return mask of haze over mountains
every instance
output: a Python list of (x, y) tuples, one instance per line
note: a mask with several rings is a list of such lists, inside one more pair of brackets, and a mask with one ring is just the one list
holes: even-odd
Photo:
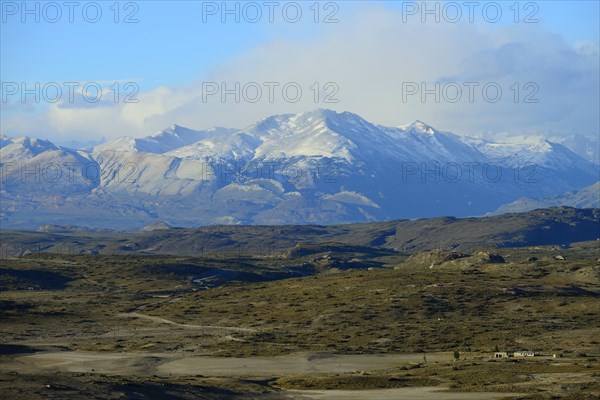
[[(576, 191), (600, 181), (599, 165), (594, 162), (593, 143), (584, 143), (585, 138), (564, 140), (564, 145), (544, 139), (534, 144), (518, 143), (504, 144), (463, 137), (438, 130), (420, 121), (401, 127), (387, 127), (370, 123), (356, 114), (319, 109), (311, 112), (271, 116), (243, 129), (215, 128), (198, 131), (175, 125), (145, 138), (122, 137), (83, 151), (65, 148), (41, 139), (2, 137), (0, 155), (2, 174), (2, 226), (6, 228), (34, 228), (44, 224), (69, 224), (100, 228), (136, 229), (159, 220), (177, 226), (194, 226), (214, 224), (324, 224), (452, 215), (463, 216), (483, 215), (522, 198), (558, 198), (568, 192)], [(598, 200), (591, 188), (587, 205), (597, 207)]]

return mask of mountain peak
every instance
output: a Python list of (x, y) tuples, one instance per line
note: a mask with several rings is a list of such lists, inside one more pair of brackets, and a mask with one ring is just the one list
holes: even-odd
[(404, 127), (405, 129), (406, 130), (421, 133), (430, 134), (434, 134), (438, 132), (436, 129), (429, 125), (419, 120), (415, 120), (414, 122)]
[(318, 108), (313, 110), (304, 112), (297, 114), (292, 114), (288, 116), (290, 120), (301, 121), (321, 121), (326, 122), (332, 118), (334, 118), (340, 114), (332, 110), (326, 109)]
[(374, 127), (372, 124), (359, 115), (347, 111), (339, 112), (329, 109), (318, 108), (317, 109), (292, 116), (297, 121), (307, 120), (309, 121), (314, 120), (321, 121), (326, 125), (331, 128), (335, 126), (356, 127), (361, 126), (363, 129), (365, 126)]
[(310, 111), (304, 112), (299, 115), (301, 115), (325, 116), (335, 115), (339, 114), (335, 111), (330, 109), (322, 108), (317, 108)]
[(23, 147), (30, 148), (42, 148), (55, 150), (59, 148), (51, 142), (47, 140), (26, 136), (14, 138), (12, 142), (18, 144), (22, 145)]
[(158, 137), (166, 135), (173, 135), (177, 136), (177, 132), (186, 129), (179, 125), (175, 124), (174, 124), (167, 128), (150, 135), (147, 137)]
[(410, 124), (398, 126), (397, 128), (406, 133), (425, 134), (429, 135), (433, 135), (440, 132), (435, 128), (420, 120), (416, 120)]
[(529, 152), (530, 151), (541, 153), (551, 152), (554, 148), (554, 143), (551, 142), (544, 138), (541, 138), (536, 144), (529, 148)]

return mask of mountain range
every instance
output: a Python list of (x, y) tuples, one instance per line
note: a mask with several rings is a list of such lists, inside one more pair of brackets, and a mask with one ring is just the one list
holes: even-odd
[(0, 220), (3, 228), (34, 228), (44, 224), (71, 225), (117, 229), (136, 229), (157, 221), (174, 226), (193, 226), (219, 224), (325, 224), (443, 216), (476, 216), (491, 213), (522, 198), (556, 198), (600, 181), (600, 168), (579, 139), (570, 150), (568, 141), (562, 144), (542, 138), (537, 143), (505, 144), (464, 137), (439, 130), (420, 121), (404, 126), (390, 127), (374, 124), (353, 113), (318, 109), (310, 112), (269, 116), (243, 129), (216, 128), (195, 130), (176, 125), (144, 138), (122, 137), (90, 148), (72, 149), (56, 145), (49, 141), (28, 137), (0, 139), (0, 161), (2, 173), (2, 203)]
[(554, 206), (568, 206), (578, 208), (600, 208), (600, 181), (594, 184), (573, 192), (568, 192), (562, 195), (544, 197), (542, 198), (535, 198), (523, 197), (511, 203), (502, 206), (494, 213), (498, 214), (521, 212), (537, 209), (546, 208)]

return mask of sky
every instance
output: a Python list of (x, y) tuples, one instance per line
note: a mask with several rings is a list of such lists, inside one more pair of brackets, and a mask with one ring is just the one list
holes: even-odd
[(482, 2), (422, 1), (221, 2), (184, 1), (94, 2), (1, 1), (0, 61), (1, 133), (10, 136), (36, 136), (59, 142), (74, 140), (84, 141), (125, 136), (143, 137), (177, 123), (197, 130), (217, 126), (241, 128), (272, 114), (301, 112), (321, 108), (354, 112), (375, 123), (397, 126), (419, 119), (439, 128), (461, 134), (570, 134), (599, 135), (599, 1)]

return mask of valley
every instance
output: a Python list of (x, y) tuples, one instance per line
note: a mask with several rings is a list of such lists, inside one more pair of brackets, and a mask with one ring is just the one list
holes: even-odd
[[(117, 398), (124, 396), (146, 399), (296, 398), (377, 399), (404, 396), (419, 399), (591, 399), (600, 395), (597, 329), (600, 277), (597, 210), (554, 208), (485, 219), (441, 219), (332, 226), (264, 227), (215, 227), (192, 230), (170, 228), (136, 233), (100, 232), (1, 232), (4, 245), (12, 243), (15, 248), (33, 247), (21, 254), (3, 254), (0, 275), (2, 332), (0, 389), (12, 399), (57, 398)], [(534, 350), (535, 357), (493, 358), (496, 351)], [(459, 238), (463, 245), (435, 241), (453, 230), (472, 234)], [(77, 250), (58, 251), (77, 236)], [(201, 253), (197, 243), (203, 242), (213, 250)], [(267, 236), (269, 252), (258, 251)], [(416, 243), (410, 232), (417, 232), (422, 241)], [(90, 255), (89, 250), (98, 245), (99, 253)], [(125, 244), (136, 251), (119, 249)]]

